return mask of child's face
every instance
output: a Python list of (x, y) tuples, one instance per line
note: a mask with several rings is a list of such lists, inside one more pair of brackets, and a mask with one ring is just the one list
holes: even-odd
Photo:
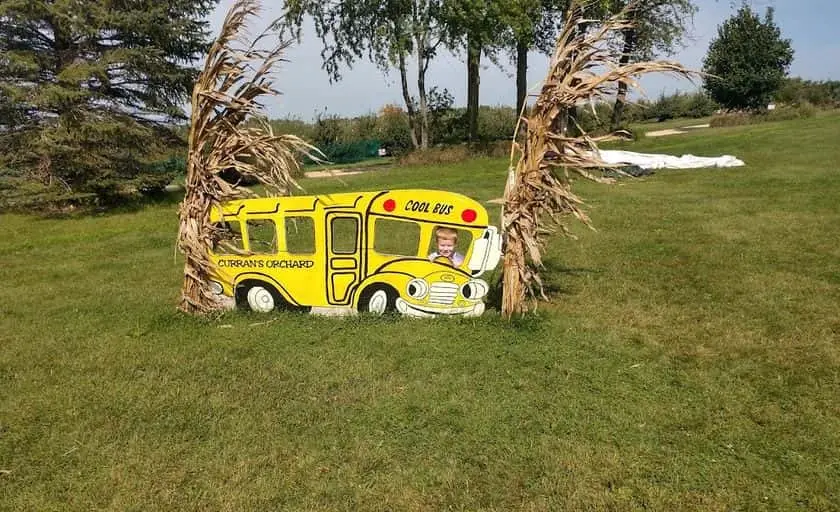
[(450, 239), (438, 238), (437, 241), (437, 251), (439, 255), (447, 257), (451, 257), (454, 252), (455, 246), (455, 241)]

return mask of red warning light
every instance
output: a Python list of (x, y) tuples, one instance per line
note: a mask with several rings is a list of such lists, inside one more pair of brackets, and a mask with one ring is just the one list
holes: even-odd
[(477, 214), (475, 210), (469, 209), (467, 209), (462, 212), (461, 217), (464, 222), (471, 223), (475, 221), (477, 217)]
[(388, 199), (383, 202), (383, 207), (385, 211), (390, 212), (394, 211), (396, 207), (396, 201), (392, 199)]

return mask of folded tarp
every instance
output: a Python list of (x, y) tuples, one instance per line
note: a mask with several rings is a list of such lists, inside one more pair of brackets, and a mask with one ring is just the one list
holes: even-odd
[(700, 157), (692, 155), (675, 156), (660, 154), (649, 154), (615, 150), (600, 150), (600, 156), (605, 163), (635, 165), (645, 169), (683, 169), (717, 167), (736, 167), (745, 165), (744, 162), (731, 155), (725, 155), (718, 157)]

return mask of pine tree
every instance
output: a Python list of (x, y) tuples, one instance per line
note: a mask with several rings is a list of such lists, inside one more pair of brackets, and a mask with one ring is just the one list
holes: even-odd
[(188, 98), (197, 70), (189, 65), (207, 50), (208, 28), (204, 18), (215, 4), (214, 0), (99, 0), (80, 2), (69, 0), (0, 0), (0, 147), (5, 148), (5, 164), (19, 173), (67, 195), (94, 194), (102, 199), (127, 190), (161, 187), (166, 179), (153, 174), (148, 160), (177, 140), (172, 124), (185, 118), (182, 106)]
[(768, 8), (763, 21), (745, 4), (735, 15), (718, 28), (718, 37), (711, 42), (702, 70), (710, 75), (705, 81), (704, 86), (718, 103), (729, 109), (756, 109), (765, 107), (782, 84), (794, 55), (789, 39), (782, 39), (780, 29), (774, 24), (772, 8)]

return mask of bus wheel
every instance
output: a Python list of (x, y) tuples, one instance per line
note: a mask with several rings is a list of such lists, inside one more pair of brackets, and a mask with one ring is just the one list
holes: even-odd
[(396, 310), (396, 301), (397, 295), (395, 291), (390, 287), (380, 285), (367, 288), (362, 294), (359, 301), (359, 310), (362, 312), (367, 312), (379, 315)]
[(266, 313), (274, 310), (277, 306), (279, 301), (276, 292), (268, 286), (264, 286), (260, 284), (256, 284), (248, 287), (245, 296), (248, 308), (255, 312)]

